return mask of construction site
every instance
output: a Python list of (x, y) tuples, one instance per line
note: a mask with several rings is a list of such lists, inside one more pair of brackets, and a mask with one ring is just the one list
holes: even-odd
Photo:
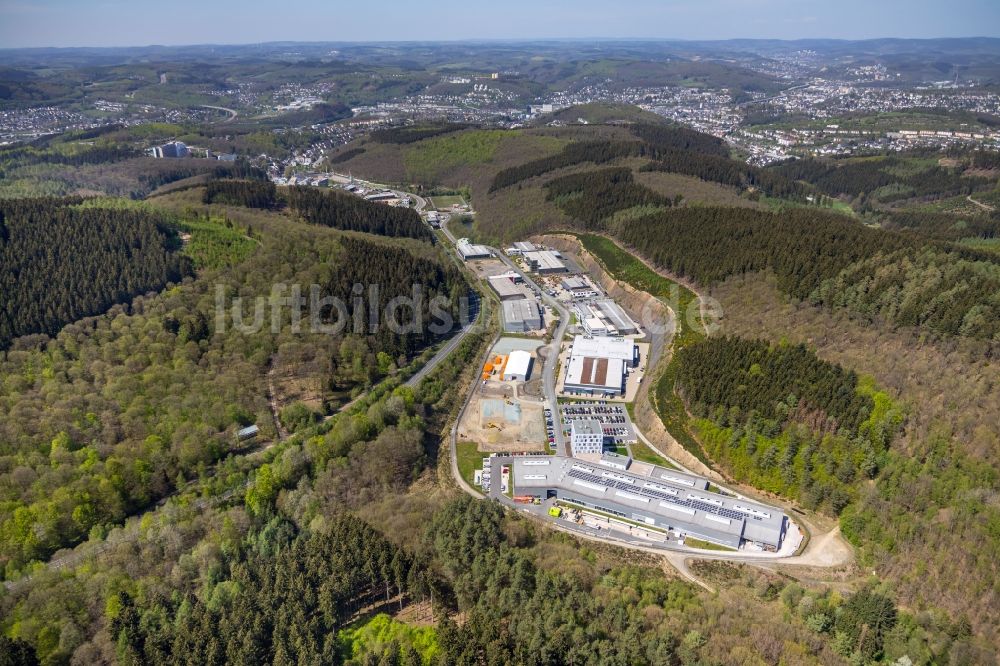
[(460, 439), (477, 443), (480, 450), (485, 452), (546, 451), (546, 432), (544, 421), (544, 407), (541, 388), (541, 372), (534, 353), (538, 343), (523, 339), (501, 338), (483, 367), (479, 383), (460, 422), (458, 435)]

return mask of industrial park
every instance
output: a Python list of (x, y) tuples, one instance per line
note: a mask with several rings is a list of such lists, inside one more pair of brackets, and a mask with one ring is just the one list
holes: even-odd
[(650, 352), (650, 341), (635, 317), (608, 295), (572, 256), (533, 240), (518, 241), (501, 250), (450, 234), (447, 213), (427, 212), (424, 219), (454, 245), (456, 256), (483, 282), (484, 290), (498, 302), (502, 330), (488, 354), (455, 429), (455, 446), (474, 447), (483, 461), (467, 481), (489, 497), (565, 529), (601, 539), (675, 550), (721, 549), (777, 557), (793, 554), (803, 541), (800, 530), (784, 511), (725, 489), (659, 455), (660, 465), (635, 459), (631, 448), (641, 436), (626, 407), (635, 400)]

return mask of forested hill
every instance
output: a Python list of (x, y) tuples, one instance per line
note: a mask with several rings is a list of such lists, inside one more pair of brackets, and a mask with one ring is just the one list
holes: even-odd
[(911, 234), (867, 227), (849, 218), (815, 209), (793, 209), (775, 213), (742, 208), (685, 207), (662, 210), (651, 215), (611, 225), (609, 231), (660, 267), (707, 285), (730, 276), (768, 269), (776, 274), (778, 287), (789, 295), (823, 305), (841, 307), (897, 325), (925, 327), (939, 335), (959, 335), (991, 341), (1000, 331), (1000, 261), (997, 257)]
[(82, 207), (79, 199), (43, 199), (0, 200), (0, 348), (8, 346), (13, 338), (32, 333), (55, 334), (62, 326), (79, 318), (100, 313), (143, 292), (160, 289), (169, 282), (175, 282), (191, 272), (190, 260), (171, 250), (179, 246), (175, 232), (170, 229), (161, 215), (144, 210)]
[(558, 169), (586, 163), (603, 164), (627, 157), (642, 157), (652, 160), (642, 168), (646, 171), (661, 171), (692, 176), (705, 181), (740, 187), (755, 187), (769, 195), (801, 199), (812, 189), (808, 186), (794, 181), (781, 173), (757, 168), (731, 158), (729, 147), (716, 137), (683, 127), (645, 124), (636, 124), (629, 129), (636, 140), (582, 140), (568, 144), (557, 154), (503, 169), (496, 173), (490, 187), (491, 193)]
[(322, 190), (314, 187), (289, 187), (286, 193), (289, 208), (309, 222), (344, 230), (365, 232), (379, 235), (407, 237), (430, 241), (434, 238), (429, 228), (422, 223), (418, 214), (413, 209), (388, 206), (366, 201), (348, 193)]
[[(261, 439), (276, 437), (267, 393), (283, 408), (280, 417), (288, 431), (312, 423), (333, 408), (389, 376), (447, 333), (436, 329), (442, 309), (458, 320), (457, 300), (468, 293), (468, 286), (452, 262), (439, 260), (431, 248), (345, 234), (291, 220), (277, 213), (253, 211), (254, 234), (261, 242), (251, 258), (213, 268), (177, 288), (133, 300), (131, 309), (65, 325), (46, 346), (32, 345), (0, 356), (0, 393), (0, 413), (15, 418), (0, 418), (0, 573), (16, 578), (27, 564), (86, 538), (94, 526), (112, 525), (152, 505), (238, 448), (233, 436), (236, 429), (255, 422), (261, 429)], [(291, 284), (319, 286), (319, 299), (332, 297), (345, 305), (342, 314), (334, 304), (302, 311), (300, 322), (287, 310), (266, 311), (253, 299), (270, 294), (278, 282)], [(422, 290), (418, 314), (403, 306), (394, 314), (404, 326), (419, 315), (423, 323), (407, 334), (396, 334), (388, 323), (390, 301), (413, 295), (414, 284)], [(219, 328), (216, 287), (224, 287), (227, 308)], [(356, 333), (353, 321), (371, 322), (371, 311), (380, 313), (377, 322)], [(364, 300), (353, 299), (355, 284), (365, 285)], [(268, 388), (267, 369), (276, 368), (275, 388)], [(245, 326), (236, 327), (235, 312), (241, 312)], [(262, 317), (256, 329), (248, 323), (259, 312)], [(314, 318), (328, 330), (313, 329)], [(226, 243), (224, 236), (202, 241)], [(441, 310), (431, 305), (440, 296)]]

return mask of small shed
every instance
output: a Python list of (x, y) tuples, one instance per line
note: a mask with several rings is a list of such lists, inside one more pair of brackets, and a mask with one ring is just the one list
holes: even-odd
[(259, 433), (259, 427), (255, 424), (239, 429), (236, 435), (238, 441), (245, 441), (255, 438)]

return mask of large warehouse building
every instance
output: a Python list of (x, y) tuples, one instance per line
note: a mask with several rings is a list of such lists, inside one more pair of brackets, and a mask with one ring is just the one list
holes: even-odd
[(567, 267), (560, 257), (556, 252), (549, 250), (539, 250), (531, 252), (523, 252), (523, 256), (531, 270), (539, 274), (563, 273), (568, 271)]
[(542, 328), (542, 319), (537, 301), (532, 296), (520, 299), (502, 301), (504, 332), (529, 332)]
[(523, 350), (514, 350), (508, 356), (507, 361), (503, 368), (502, 375), (502, 379), (506, 381), (525, 381), (529, 378), (533, 361), (531, 354)]
[(708, 491), (705, 479), (654, 466), (649, 475), (611, 469), (561, 456), (527, 456), (514, 459), (513, 467), (514, 494), (543, 498), (556, 497), (561, 501), (609, 514), (682, 536), (690, 536), (734, 548), (747, 541), (770, 551), (779, 550), (788, 526), (787, 516), (777, 508)]
[(527, 295), (523, 289), (517, 285), (507, 274), (494, 276), (488, 278), (488, 282), (501, 301), (524, 299)]
[(636, 365), (638, 348), (632, 339), (615, 337), (578, 335), (574, 339), (566, 369), (564, 391), (578, 394), (611, 396), (622, 395), (625, 391), (625, 385), (628, 368)]

